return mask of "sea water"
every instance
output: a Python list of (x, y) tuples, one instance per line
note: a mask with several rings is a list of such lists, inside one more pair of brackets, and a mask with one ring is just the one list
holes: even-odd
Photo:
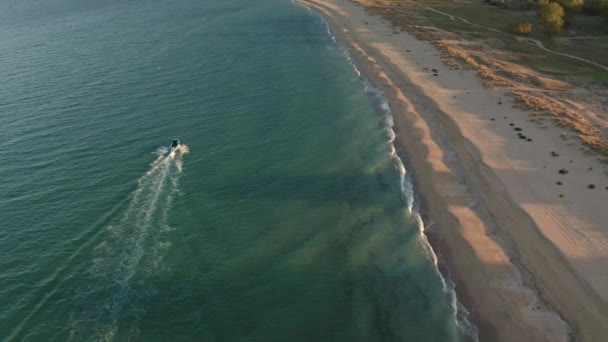
[[(94, 0), (1, 0), (0, 5), (0, 138), (0, 341), (467, 341), (458, 319), (453, 294), (436, 269), (433, 256), (423, 237), (405, 167), (393, 152), (390, 111), (379, 92), (358, 73), (346, 50), (333, 38), (319, 14), (286, 0)], [(167, 147), (175, 137), (184, 143), (173, 153)]]

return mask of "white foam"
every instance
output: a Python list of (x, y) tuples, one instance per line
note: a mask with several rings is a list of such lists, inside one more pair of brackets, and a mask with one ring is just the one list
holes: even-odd
[[(93, 249), (96, 256), (88, 271), (90, 278), (89, 288), (85, 289), (79, 294), (81, 302), (86, 306), (86, 311), (74, 315), (71, 321), (73, 341), (85, 337), (90, 339), (91, 331), (84, 331), (90, 329), (94, 330), (93, 339), (103, 341), (114, 339), (117, 329), (119, 316), (125, 309), (134, 314), (139, 310), (133, 302), (133, 298), (141, 297), (146, 278), (162, 269), (162, 253), (171, 246), (170, 242), (162, 241), (162, 233), (172, 230), (167, 223), (174, 196), (178, 191), (178, 180), (182, 169), (183, 155), (189, 152), (187, 145), (181, 145), (174, 152), (162, 147), (156, 150), (157, 158), (150, 164), (150, 168), (137, 182), (138, 186), (132, 194), (130, 201), (119, 220), (106, 228), (106, 238)], [(106, 296), (103, 301), (91, 306), (90, 296)], [(132, 281), (135, 277), (139, 278), (136, 287)]]

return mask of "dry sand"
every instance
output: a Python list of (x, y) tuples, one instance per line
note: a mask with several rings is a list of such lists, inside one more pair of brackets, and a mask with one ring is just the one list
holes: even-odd
[[(447, 264), (459, 298), (471, 312), (471, 317), (479, 329), (481, 341), (604, 341), (608, 335), (608, 178), (603, 164), (580, 152), (580, 142), (560, 139), (561, 129), (557, 127), (540, 128), (529, 121), (529, 112), (516, 108), (506, 89), (485, 89), (474, 71), (455, 70), (441, 63), (441, 54), (431, 43), (418, 40), (405, 32), (397, 32), (382, 18), (368, 14), (364, 8), (348, 0), (300, 0), (320, 11), (329, 21), (334, 33), (351, 49), (361, 69), (388, 98), (393, 111), (400, 153), (407, 154), (408, 168), (415, 180), (417, 193), (422, 195), (424, 214), (433, 226), (428, 232), (441, 259)], [(524, 135), (532, 141), (518, 138), (518, 133)], [(569, 170), (567, 174), (558, 173), (561, 168)]]

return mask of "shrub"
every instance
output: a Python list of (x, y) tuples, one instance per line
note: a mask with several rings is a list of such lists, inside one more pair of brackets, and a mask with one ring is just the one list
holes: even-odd
[(564, 25), (564, 18), (565, 14), (564, 9), (557, 3), (553, 2), (551, 3), (545, 4), (540, 7), (539, 15), (543, 24), (547, 29), (551, 33), (558, 33)]
[(526, 35), (531, 33), (532, 31), (532, 24), (526, 20), (522, 21), (513, 25), (512, 30), (515, 34)]

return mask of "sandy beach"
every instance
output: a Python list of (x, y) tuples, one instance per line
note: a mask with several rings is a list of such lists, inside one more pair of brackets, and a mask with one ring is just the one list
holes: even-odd
[(380, 17), (368, 14), (364, 7), (349, 0), (299, 0), (319, 11), (327, 18), (334, 34), (349, 47), (359, 66), (373, 84), (384, 92), (393, 111), (399, 151), (408, 162), (429, 228), (427, 232), (439, 257), (446, 265), (460, 301), (464, 304), (478, 328), (480, 341), (602, 341), (608, 334), (608, 179), (605, 164), (581, 152), (579, 143), (560, 138), (563, 128), (551, 125), (544, 129), (530, 122), (529, 112), (516, 106), (505, 87), (490, 89), (483, 86), (475, 71), (449, 67), (442, 62), (441, 52), (429, 42), (419, 40), (405, 32), (398, 32)]

